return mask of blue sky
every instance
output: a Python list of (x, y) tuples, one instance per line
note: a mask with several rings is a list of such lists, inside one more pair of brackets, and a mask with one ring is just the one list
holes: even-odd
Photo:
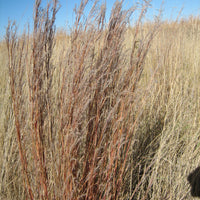
[[(8, 19), (12, 20), (16, 20), (17, 24), (19, 25), (19, 29), (22, 30), (24, 26), (27, 22), (31, 23), (32, 21), (33, 12), (34, 0), (0, 0), (0, 37), (2, 38), (5, 33), (5, 28), (8, 22)], [(184, 7), (182, 12), (181, 17), (186, 17), (192, 14), (195, 15), (200, 15), (200, 0), (165, 0), (163, 8), (164, 8), (163, 19), (173, 19), (177, 16), (180, 9)], [(73, 12), (74, 4), (79, 4), (81, 0), (60, 0), (61, 7), (57, 15), (56, 24), (57, 27), (66, 27), (67, 22), (69, 25), (74, 17)], [(160, 0), (151, 0), (152, 7), (149, 11), (149, 17), (157, 13), (157, 9), (159, 9), (162, 1)], [(107, 16), (108, 16), (113, 4), (116, 0), (106, 0), (106, 4), (108, 13)], [(137, 0), (125, 0), (124, 5), (128, 6), (133, 4)], [(43, 0), (43, 6), (50, 0)], [(105, 2), (105, 0), (100, 0), (100, 2)], [(95, 0), (90, 0), (93, 1)]]

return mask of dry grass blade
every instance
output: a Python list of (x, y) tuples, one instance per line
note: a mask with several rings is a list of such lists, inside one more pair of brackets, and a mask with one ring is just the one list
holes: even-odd
[[(0, 66), (7, 66), (0, 71), (0, 100), (2, 100), (0, 120), (0, 155), (4, 159), (0, 164), (0, 198), (5, 199), (64, 199), (68, 200), (119, 199), (191, 199), (190, 190), (186, 177), (193, 169), (198, 169), (200, 140), (199, 141), (200, 101), (199, 78), (200, 19), (192, 17), (186, 20), (178, 20), (174, 22), (160, 22), (160, 12), (154, 22), (145, 22), (145, 16), (150, 5), (150, 1), (142, 1), (141, 7), (134, 6), (124, 11), (124, 1), (116, 1), (112, 9), (108, 23), (106, 23), (106, 4), (101, 5), (99, 0), (92, 3), (87, 0), (82, 0), (80, 4), (75, 10), (75, 21), (69, 33), (62, 30), (56, 31), (55, 26), (56, 15), (59, 7), (58, 1), (54, 0), (45, 7), (41, 8), (42, 0), (35, 0), (33, 33), (18, 34), (15, 24), (9, 23), (4, 41), (0, 42), (0, 50), (7, 48), (7, 52), (2, 51), (0, 55)], [(191, 174), (188, 179), (192, 187), (191, 195), (198, 195), (198, 191), (195, 186), (196, 181)], [(134, 20), (134, 25), (129, 24), (136, 11), (140, 10), (138, 18)]]

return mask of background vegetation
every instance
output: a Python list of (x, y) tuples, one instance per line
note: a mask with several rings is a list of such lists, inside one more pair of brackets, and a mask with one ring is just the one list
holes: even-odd
[(36, 0), (34, 12), (34, 29), (32, 33), (27, 32), (22, 35), (18, 35), (17, 28), (14, 23), (9, 22), (5, 39), (0, 44), (0, 113), (0, 179), (0, 199), (7, 199), (140, 199), (191, 199), (190, 188), (187, 178), (191, 171), (198, 167), (200, 162), (200, 61), (200, 19), (196, 17), (169, 22), (160, 20), (159, 15), (154, 22), (144, 22), (146, 11), (149, 5), (147, 1), (139, 7), (140, 13), (133, 26), (129, 22), (135, 11), (135, 6), (127, 10), (122, 10), (122, 2), (116, 2), (111, 13), (109, 23), (105, 25), (105, 5), (100, 5), (96, 1), (87, 16), (82, 14), (88, 1), (83, 1), (76, 11), (76, 20), (69, 35), (60, 30), (56, 32), (54, 24), (59, 3), (55, 0), (44, 9), (40, 7), (41, 0)]

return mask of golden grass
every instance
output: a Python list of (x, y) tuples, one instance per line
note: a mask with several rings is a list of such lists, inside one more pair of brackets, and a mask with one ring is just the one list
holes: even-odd
[[(128, 20), (133, 10), (122, 12), (121, 3), (115, 3), (108, 26), (104, 24), (105, 8), (91, 10), (91, 14), (83, 21), (82, 11), (88, 1), (83, 1), (76, 13), (77, 19), (69, 36), (62, 31), (54, 33), (54, 14), (56, 14), (57, 0), (53, 5), (53, 16), (38, 12), (40, 7), (40, 1), (36, 1), (34, 33), (16, 37), (14, 26), (8, 26), (6, 40), (1, 42), (0, 75), (1, 100), (0, 111), (0, 155), (2, 159), (0, 163), (0, 199), (141, 199), (193, 199), (190, 193), (190, 187), (186, 177), (199, 165), (200, 131), (200, 20), (197, 16), (178, 22), (160, 22), (141, 24), (142, 12), (134, 28), (128, 28)], [(143, 8), (142, 13), (148, 7), (148, 3)]]

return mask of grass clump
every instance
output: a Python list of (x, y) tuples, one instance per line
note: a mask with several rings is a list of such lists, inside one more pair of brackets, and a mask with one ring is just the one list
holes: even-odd
[[(183, 175), (190, 173), (190, 166), (195, 167), (198, 163), (197, 153), (199, 145), (199, 72), (198, 44), (199, 18), (194, 18), (184, 21), (169, 23), (165, 22), (161, 23), (158, 17), (154, 23), (142, 23), (149, 5), (148, 0), (142, 5), (141, 12), (134, 27), (130, 27), (129, 22), (136, 8), (132, 7), (127, 10), (122, 10), (123, 2), (116, 1), (113, 7), (108, 24), (105, 23), (106, 8), (104, 4), (100, 5), (95, 1), (88, 15), (84, 16), (84, 11), (89, 1), (82, 1), (79, 7), (75, 11), (75, 21), (71, 31), (68, 35), (61, 31), (56, 33), (54, 24), (58, 7), (57, 0), (47, 5), (46, 9), (41, 9), (41, 0), (35, 0), (33, 33), (28, 33), (18, 36), (15, 24), (9, 23), (5, 40), (0, 44), (7, 47), (8, 56), (7, 60), (8, 68), (2, 68), (9, 79), (1, 82), (2, 117), (0, 118), (4, 128), (0, 136), (3, 161), (0, 165), (2, 183), (0, 189), (2, 198), (17, 199), (180, 199), (189, 198), (189, 188)], [(192, 26), (193, 34), (188, 32), (188, 27)], [(3, 67), (6, 60), (1, 60)]]

